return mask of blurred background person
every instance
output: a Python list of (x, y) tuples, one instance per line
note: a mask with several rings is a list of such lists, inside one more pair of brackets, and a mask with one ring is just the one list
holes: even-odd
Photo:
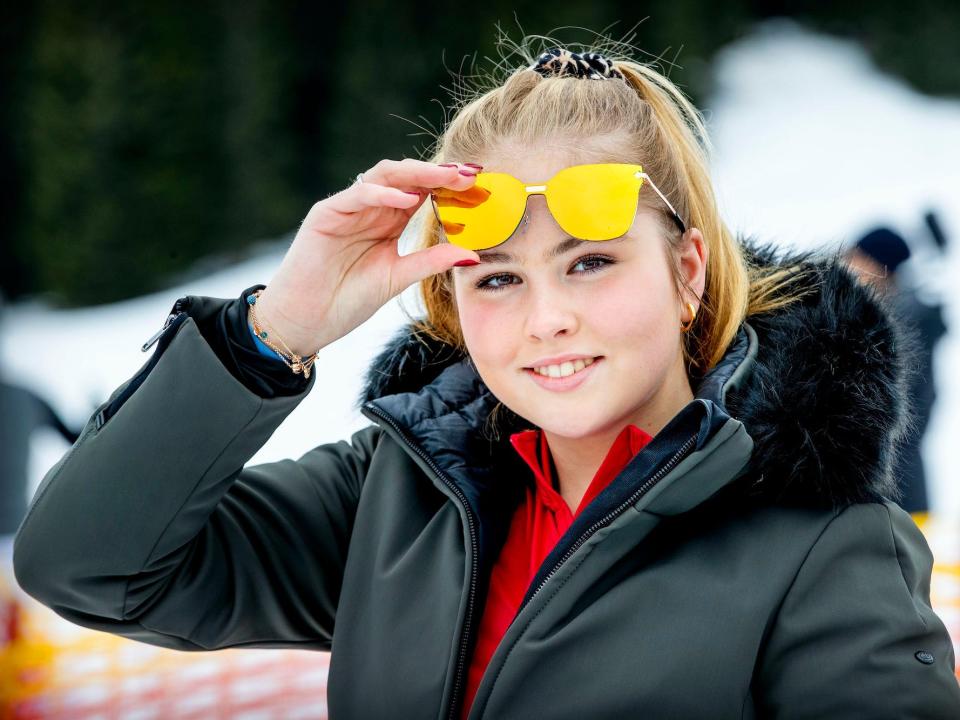
[[(894, 471), (903, 493), (902, 507), (910, 513), (927, 513), (930, 507), (922, 449), (922, 443), (936, 397), (933, 357), (935, 346), (947, 331), (942, 304), (927, 304), (920, 299), (917, 285), (902, 268), (911, 258), (911, 248), (902, 236), (889, 227), (876, 227), (865, 234), (845, 253), (848, 265), (864, 283), (870, 284), (890, 300), (894, 309), (911, 331), (915, 331), (917, 363), (910, 378), (909, 396), (911, 400), (914, 420), (902, 444)], [(943, 236), (934, 234), (938, 247), (944, 249)], [(928, 214), (927, 221), (932, 230), (931, 220), (934, 216)]]
[(52, 428), (71, 446), (77, 438), (79, 433), (69, 428), (46, 400), (28, 388), (8, 382), (0, 374), (0, 535), (14, 534), (26, 512), (28, 497), (28, 478), (31, 437), (36, 430), (46, 427)]
[[(0, 365), (0, 536), (14, 534), (26, 512), (28, 501), (28, 479), (31, 437), (36, 430), (45, 427), (53, 428), (71, 446), (78, 436), (77, 432), (69, 428), (46, 400), (30, 389), (5, 379)], [(4, 299), (0, 291), (0, 330), (3, 326)]]

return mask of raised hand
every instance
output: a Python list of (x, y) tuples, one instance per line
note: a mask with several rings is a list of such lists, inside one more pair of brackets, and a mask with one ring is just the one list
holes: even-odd
[(260, 319), (275, 331), (294, 352), (306, 356), (348, 334), (411, 284), (450, 268), (460, 261), (479, 259), (475, 252), (446, 242), (400, 257), (397, 241), (412, 216), (435, 187), (463, 191), (473, 186), (478, 168), (472, 166), (442, 165), (409, 159), (399, 161), (383, 160), (362, 174), (362, 180), (316, 204), (309, 211), (274, 277), (269, 281), (256, 306)]

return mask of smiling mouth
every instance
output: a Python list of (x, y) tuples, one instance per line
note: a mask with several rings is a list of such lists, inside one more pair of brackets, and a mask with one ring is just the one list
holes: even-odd
[(569, 377), (578, 373), (591, 365), (601, 358), (602, 356), (591, 358), (587, 358), (555, 364), (543, 366), (536, 368), (524, 368), (527, 370), (543, 377), (550, 378), (560, 378)]

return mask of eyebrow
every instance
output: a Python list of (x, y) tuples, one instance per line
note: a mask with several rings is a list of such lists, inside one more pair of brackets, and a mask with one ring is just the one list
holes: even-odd
[[(571, 250), (579, 247), (586, 243), (595, 243), (598, 241), (583, 240), (576, 238), (567, 238), (545, 253), (543, 258), (544, 262), (562, 256)], [(509, 253), (501, 251), (477, 251), (477, 254), (483, 263), (509, 263), (515, 260), (514, 256)], [(602, 241), (603, 244), (621, 242), (626, 238), (626, 234), (617, 238), (610, 240)]]

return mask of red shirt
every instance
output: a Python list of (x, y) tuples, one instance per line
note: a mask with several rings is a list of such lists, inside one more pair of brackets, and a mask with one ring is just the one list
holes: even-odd
[(526, 489), (525, 497), (513, 516), (506, 541), (492, 570), (489, 589), (468, 674), (465, 700), (460, 718), (466, 718), (485, 670), (501, 639), (514, 618), (526, 591), (543, 561), (583, 509), (589, 504), (652, 438), (649, 434), (630, 424), (623, 429), (612, 445), (574, 513), (554, 487), (548, 445), (540, 430), (528, 430), (511, 435), (511, 444), (531, 468), (535, 481), (534, 486)]

